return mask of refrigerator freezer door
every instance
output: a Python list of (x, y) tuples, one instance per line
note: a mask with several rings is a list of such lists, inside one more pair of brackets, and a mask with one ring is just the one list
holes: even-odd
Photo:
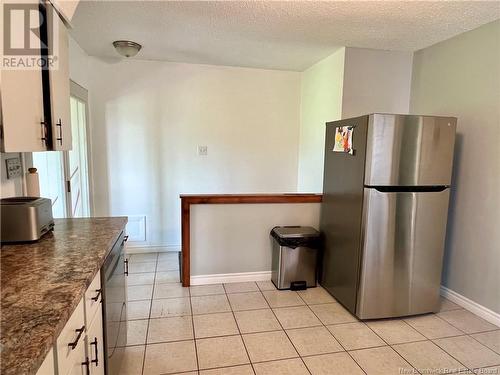
[(423, 186), (450, 185), (451, 178), (456, 127), (456, 117), (442, 117), (386, 114), (374, 114), (370, 116), (367, 139), (365, 186)]
[(449, 198), (449, 189), (433, 192), (381, 192), (372, 188), (364, 188), (365, 200), (363, 212), (361, 277), (356, 314), (360, 319), (370, 319), (410, 315), (439, 311), (439, 294)]
[[(321, 212), (320, 229), (323, 238), (323, 251), (321, 285), (354, 314), (356, 305), (356, 295), (358, 287), (361, 243), (360, 236), (362, 212), (365, 153), (368, 116), (338, 121), (327, 124), (325, 145), (324, 184)], [(352, 138), (354, 154), (333, 151), (337, 126), (354, 126)]]

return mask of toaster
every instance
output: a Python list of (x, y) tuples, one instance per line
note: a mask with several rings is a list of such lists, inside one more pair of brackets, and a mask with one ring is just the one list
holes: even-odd
[(47, 198), (31, 197), (13, 197), (0, 199), (1, 224), (0, 239), (0, 243), (37, 241), (46, 233), (52, 230), (54, 226), (54, 222), (52, 212), (52, 205), (51, 200)]

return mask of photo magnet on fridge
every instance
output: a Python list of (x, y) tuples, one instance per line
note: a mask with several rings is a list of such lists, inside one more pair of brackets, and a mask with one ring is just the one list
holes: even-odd
[(352, 141), (354, 126), (345, 126), (336, 128), (334, 146), (332, 152), (341, 152), (348, 153), (352, 155), (354, 154), (354, 150), (352, 146)]

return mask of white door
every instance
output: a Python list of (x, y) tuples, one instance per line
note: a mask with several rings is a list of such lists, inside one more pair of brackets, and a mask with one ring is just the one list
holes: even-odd
[(69, 151), (65, 151), (65, 169), (67, 193), (67, 217), (86, 217), (90, 216), (89, 172), (88, 163), (87, 124), (87, 103), (84, 97), (80, 96), (72, 95), (70, 99), (71, 117), (73, 148)]

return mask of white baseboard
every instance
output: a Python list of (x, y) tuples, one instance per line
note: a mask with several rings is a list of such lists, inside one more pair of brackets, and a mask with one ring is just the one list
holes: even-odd
[(444, 297), (487, 321), (499, 327), (500, 327), (500, 314), (493, 311), (479, 304), (456, 292), (443, 286), (441, 286), (440, 294)]
[(260, 281), (264, 281), (271, 280), (271, 271), (264, 271), (260, 272), (253, 272), (237, 273), (223, 274), (203, 275), (191, 276), (190, 281), (191, 285), (204, 285), (208, 284), (231, 283), (237, 282)]
[(181, 250), (181, 246), (166, 246), (148, 245), (144, 245), (136, 244), (138, 245), (131, 244), (127, 244), (126, 247), (126, 253), (129, 254), (152, 253), (150, 252), (178, 252)]

